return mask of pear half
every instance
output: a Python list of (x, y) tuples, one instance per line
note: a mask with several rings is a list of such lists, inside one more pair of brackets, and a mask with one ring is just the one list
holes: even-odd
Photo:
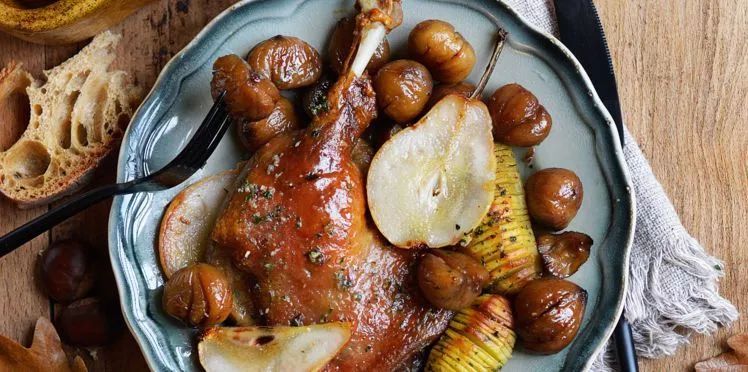
[(367, 194), (369, 208), (373, 219), (381, 233), (395, 246), (405, 248), (424, 246), (435, 248), (454, 245), (481, 222), (493, 200), (495, 172), (496, 167), (490, 114), (483, 102), (454, 95), (448, 95), (431, 108), (425, 116), (412, 126), (399, 132), (383, 145), (372, 160), (367, 178)]
[(223, 371), (319, 371), (334, 358), (351, 337), (351, 324), (336, 322), (302, 327), (279, 326), (273, 327), (216, 327), (207, 330), (198, 345), (199, 360), (206, 372)]

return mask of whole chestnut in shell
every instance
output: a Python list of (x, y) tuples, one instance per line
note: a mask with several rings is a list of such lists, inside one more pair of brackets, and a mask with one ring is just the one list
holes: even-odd
[(546, 227), (557, 231), (566, 228), (577, 213), (581, 206), (583, 198), (583, 187), (581, 181), (573, 171), (561, 168), (547, 168), (532, 174), (527, 180), (525, 185), (526, 197), (528, 212), (534, 221)]
[(377, 105), (388, 117), (401, 124), (408, 123), (417, 117), (425, 107), (432, 93), (433, 83), (431, 75), (426, 67), (416, 61), (408, 60), (396, 60), (380, 68), (373, 81), (373, 86), (376, 93)]
[(122, 322), (119, 316), (119, 309), (113, 307), (109, 308), (102, 303), (99, 299), (93, 298), (85, 298), (72, 303), (63, 308), (56, 320), (56, 325), (62, 337), (67, 343), (78, 346), (88, 347), (101, 346), (110, 343), (119, 333), (122, 328)]
[(67, 303), (83, 297), (91, 290), (94, 284), (95, 272), (90, 253), (82, 243), (72, 240), (65, 240), (53, 244), (40, 256), (40, 276), (41, 282), (47, 295), (54, 300), (61, 303)]
[(557, 353), (571, 343), (578, 333), (584, 315), (587, 298), (587, 292), (575, 284), (566, 280), (553, 278), (546, 278), (532, 281), (525, 286), (517, 295), (514, 302), (514, 311), (516, 322), (517, 332), (525, 349), (542, 354), (550, 354)]
[(543, 141), (551, 131), (552, 119), (544, 106), (540, 104), (536, 96), (519, 84), (508, 84), (496, 90), (486, 103), (492, 118), (494, 139), (498, 142), (512, 146), (528, 147), (536, 145)]
[(426, 299), (433, 305), (440, 308), (457, 311), (470, 305), (480, 294), (483, 288), (489, 282), (489, 273), (480, 263), (470, 256), (457, 252), (440, 249), (431, 249), (422, 257), (418, 267), (417, 275), (419, 288)]
[(177, 270), (165, 285), (162, 300), (163, 307), (166, 313), (190, 325), (204, 327), (218, 324), (224, 321), (229, 315), (232, 309), (232, 293), (229, 281), (221, 270), (211, 265), (203, 263), (199, 263)]

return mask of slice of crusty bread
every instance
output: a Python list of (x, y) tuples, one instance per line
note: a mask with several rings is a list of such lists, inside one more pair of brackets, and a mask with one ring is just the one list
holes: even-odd
[(29, 207), (48, 203), (62, 196), (72, 193), (86, 183), (94, 168), (116, 146), (141, 98), (141, 91), (134, 85), (124, 71), (109, 71), (115, 56), (115, 48), (121, 36), (106, 32), (99, 35), (76, 55), (58, 66), (45, 72), (47, 82), (35, 81), (20, 66), (12, 64), (0, 73), (0, 99), (4, 99), (3, 92), (11, 92), (20, 88), (26, 88), (31, 108), (30, 121), (26, 130), (14, 145), (0, 154), (0, 192), (22, 207)]

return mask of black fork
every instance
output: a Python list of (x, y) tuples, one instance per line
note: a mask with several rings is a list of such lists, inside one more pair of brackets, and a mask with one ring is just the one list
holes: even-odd
[(141, 178), (124, 183), (103, 186), (84, 193), (58, 206), (0, 238), (0, 258), (6, 255), (35, 237), (72, 216), (103, 200), (113, 196), (141, 192), (150, 192), (166, 190), (182, 183), (198, 170), (203, 167), (225, 133), (230, 123), (224, 101), (224, 92), (216, 100), (206, 117), (189, 142), (179, 154), (161, 170)]

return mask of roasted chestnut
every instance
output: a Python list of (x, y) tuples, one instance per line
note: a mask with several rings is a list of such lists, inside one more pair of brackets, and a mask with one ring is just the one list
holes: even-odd
[(538, 144), (544, 140), (550, 132), (552, 125), (551, 117), (545, 108), (531, 92), (518, 84), (508, 84), (496, 90), (486, 103), (492, 118), (494, 139), (501, 143), (513, 146), (530, 147)]
[(417, 276), (418, 284), (424, 297), (433, 305), (440, 308), (456, 311), (468, 306), (479, 296), (483, 288), (489, 282), (489, 273), (480, 263), (471, 257), (462, 253), (439, 249), (431, 249), (422, 257), (418, 267)]
[(547, 168), (532, 174), (526, 181), (525, 188), (528, 212), (534, 221), (548, 228), (555, 230), (561, 230), (567, 227), (578, 211), (581, 206), (583, 198), (583, 188), (580, 180), (575, 173), (567, 169), (559, 168)]
[(101, 346), (112, 342), (122, 329), (122, 320), (119, 316), (119, 309), (107, 307), (98, 298), (85, 298), (72, 303), (63, 308), (60, 313), (55, 322), (58, 330), (65, 341), (72, 345), (87, 347)]
[(446, 22), (438, 20), (427, 20), (416, 25), (409, 35), (408, 48), (413, 58), (428, 67), (435, 80), (447, 83), (455, 83), (463, 80), (471, 73), (476, 61), (474, 49), (452, 25)]
[[(339, 20), (336, 25), (333, 32), (328, 45), (328, 55), (330, 59), (330, 65), (335, 72), (339, 74), (343, 73), (345, 63), (351, 50), (352, 44), (354, 40), (355, 22), (355, 18), (346, 17)], [(372, 75), (388, 61), (390, 56), (390, 48), (386, 37), (379, 45), (375, 51), (366, 68)]]
[(432, 78), (427, 68), (418, 62), (410, 60), (396, 60), (385, 65), (378, 72), (373, 82), (373, 86), (376, 93), (377, 104), (387, 116), (401, 124), (407, 123), (413, 120), (421, 113), (429, 99), (433, 86)]
[(459, 82), (457, 83), (441, 83), (435, 86), (432, 93), (431, 97), (427, 105), (428, 108), (432, 107), (443, 98), (448, 95), (453, 94), (461, 96), (466, 98), (470, 97), (476, 88), (473, 84), (466, 82)]
[(287, 36), (278, 35), (257, 44), (248, 55), (247, 60), (250, 67), (274, 83), (278, 89), (293, 89), (311, 85), (320, 77), (322, 69), (321, 59), (316, 49), (299, 38)]
[(319, 80), (305, 91), (302, 96), (302, 105), (304, 110), (309, 117), (313, 118), (321, 114), (326, 112), (330, 109), (328, 99), (328, 94), (329, 90), (334, 83), (334, 81), (331, 76), (323, 75)]
[(530, 351), (542, 354), (551, 354), (559, 352), (575, 338), (583, 319), (587, 298), (587, 292), (575, 284), (566, 280), (553, 278), (546, 278), (532, 281), (523, 288), (517, 295), (514, 302), (514, 311), (516, 322), (517, 332), (524, 348)]
[(53, 244), (40, 256), (40, 276), (41, 282), (47, 295), (54, 300), (61, 303), (67, 303), (82, 298), (92, 289), (94, 284), (95, 272), (90, 253), (82, 243), (72, 240), (65, 240)]
[(259, 73), (251, 69), (247, 62), (235, 55), (227, 55), (216, 60), (213, 67), (213, 77), (211, 83), (211, 92), (215, 100), (223, 91), (227, 91), (224, 100), (228, 110), (234, 120), (256, 121), (266, 118), (272, 112), (280, 98), (280, 93), (274, 84)]
[(288, 99), (281, 97), (276, 106), (269, 116), (264, 119), (254, 122), (240, 121), (236, 126), (239, 137), (242, 143), (248, 150), (253, 152), (273, 138), (285, 132), (296, 129), (301, 128), (301, 121), (295, 112), (293, 105)]
[(560, 234), (555, 234), (545, 233), (538, 235), (536, 239), (538, 250), (541, 255), (544, 262), (545, 273), (558, 278), (565, 278), (574, 274), (579, 268), (588, 259), (593, 241), (588, 235), (577, 232), (564, 232)]
[(190, 325), (203, 327), (219, 324), (227, 318), (232, 309), (232, 296), (230, 284), (223, 272), (211, 265), (203, 263), (199, 263), (177, 270), (165, 285), (162, 302), (166, 313)]

